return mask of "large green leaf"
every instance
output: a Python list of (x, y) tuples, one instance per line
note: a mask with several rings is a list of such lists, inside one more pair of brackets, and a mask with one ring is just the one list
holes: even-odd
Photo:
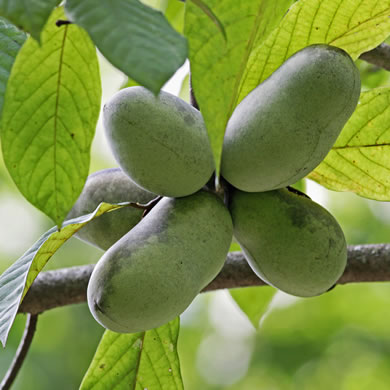
[(33, 204), (49, 216), (59, 225), (81, 192), (89, 171), (90, 149), (100, 108), (101, 93), (100, 78), (96, 50), (86, 33), (76, 25), (64, 25), (56, 28), (55, 21), (64, 17), (63, 9), (59, 8), (54, 11), (42, 33), (42, 47), (31, 37), (25, 42), (16, 59), (8, 82), (3, 109), (1, 138), (4, 160), (12, 178), (23, 195)]
[(28, 32), (38, 41), (40, 40), (40, 34), (50, 15), (53, 10), (62, 0), (0, 0), (0, 15), (3, 16), (20, 28)]
[(340, 191), (351, 191), (368, 198), (386, 201), (390, 201), (390, 88), (378, 88), (361, 94), (360, 100), (356, 110), (344, 128), (332, 149), (324, 160), (308, 177), (333, 190)]
[(144, 5), (137, 0), (67, 0), (66, 10), (71, 20), (83, 27), (88, 32), (98, 48), (109, 61), (128, 76), (157, 94), (163, 85), (185, 61), (187, 54), (187, 41), (169, 25), (162, 13)]
[(19, 307), (22, 300), (34, 281), (36, 277), (56, 251), (75, 233), (90, 221), (106, 212), (122, 207), (124, 205), (112, 205), (105, 203), (101, 203), (97, 209), (92, 213), (81, 217), (66, 221), (59, 232), (56, 226), (46, 232), (31, 248), (12, 265), (0, 276), (0, 342), (5, 346), (9, 331), (13, 323)]
[(257, 48), (275, 27), (282, 18), (292, 0), (282, 0), (278, 1), (270, 0), (188, 0), (186, 5), (185, 26), (185, 34), (189, 40), (192, 84), (195, 92), (196, 98), (205, 120), (214, 154), (218, 172), (224, 133), (227, 122), (237, 103), (238, 91), (241, 82), (252, 51)]
[(293, 5), (276, 30), (272, 32), (265, 42), (254, 50), (251, 54), (240, 85), (238, 102), (272, 73), (288, 58), (297, 51), (311, 44), (318, 43), (324, 43), (342, 48), (348, 52), (353, 59), (357, 59), (360, 54), (377, 46), (390, 35), (390, 0), (379, 1), (375, 0), (300, 0)]
[(261, 318), (265, 313), (273, 297), (277, 291), (275, 288), (268, 286), (262, 286), (260, 287), (247, 287), (243, 288), (231, 289), (229, 291), (231, 295), (239, 307), (248, 317), (256, 329), (259, 327), (259, 323)]
[(179, 331), (179, 318), (176, 319), (158, 328), (133, 334), (120, 334), (109, 331), (105, 332), (96, 353), (79, 389), (82, 390), (103, 390), (108, 389), (117, 390), (126, 389), (143, 390), (147, 389), (154, 390), (183, 390), (183, 385), (180, 370), (180, 365), (177, 350), (177, 342)]
[(26, 39), (26, 34), (19, 30), (15, 26), (4, 19), (0, 17), (0, 114), (3, 106), (5, 92), (9, 76), (14, 62), (17, 54), (22, 46)]

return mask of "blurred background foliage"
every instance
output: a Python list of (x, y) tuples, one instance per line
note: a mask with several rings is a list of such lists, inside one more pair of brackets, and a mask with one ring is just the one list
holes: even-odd
[[(179, 351), (186, 390), (262, 390), (322, 390), (341, 390), (389, 389), (390, 377), (390, 284), (385, 283), (340, 286), (318, 298), (300, 299), (277, 292), (257, 330), (242, 313), (226, 291), (201, 294), (182, 316)], [(89, 364), (103, 331), (90, 314), (86, 303), (49, 311), (40, 316), (33, 345), (13, 388), (17, 390), (28, 389), (77, 389)], [(305, 189), (311, 197), (329, 210), (341, 224), (349, 244), (358, 244), (390, 242), (390, 204), (363, 199), (353, 194), (331, 192), (308, 180)], [(1, 161), (0, 170), (0, 273), (4, 270), (30, 247), (52, 225), (51, 221), (23, 199), (10, 179)], [(96, 262), (103, 253), (72, 237), (60, 250), (49, 263), (45, 270)], [(99, 122), (93, 146), (90, 172), (117, 165), (110, 154)], [(0, 351), (0, 377), (4, 375), (12, 359), (24, 328), (25, 315), (18, 315), (6, 348)], [(128, 81), (102, 58), (101, 67), (104, 91), (103, 103)], [(358, 60), (364, 89), (390, 85), (389, 73)], [(188, 100), (188, 63), (163, 88)]]

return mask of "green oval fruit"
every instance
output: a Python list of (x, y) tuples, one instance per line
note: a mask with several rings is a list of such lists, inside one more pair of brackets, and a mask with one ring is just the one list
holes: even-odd
[(332, 215), (319, 205), (304, 196), (291, 192), (286, 189), (257, 193), (251, 193), (235, 190), (231, 196), (230, 207), (234, 228), (234, 234), (241, 247), (250, 266), (261, 279), (281, 290), (293, 295), (305, 297), (318, 295), (326, 291), (335, 284), (342, 274), (345, 268), (347, 259), (347, 251), (345, 238), (341, 228)]
[(202, 188), (210, 178), (214, 170), (214, 161), (207, 133), (202, 116), (200, 112), (178, 97), (162, 91), (157, 97), (143, 87), (132, 87), (122, 90), (113, 96), (109, 102), (104, 106), (103, 117), (106, 134), (114, 155), (121, 168), (127, 173), (134, 182), (143, 188), (154, 193), (165, 196), (179, 197), (191, 194)]
[[(122, 170), (118, 168), (107, 169), (96, 172), (89, 176), (83, 190), (74, 206), (67, 216), (67, 219), (75, 218), (93, 212), (101, 202), (113, 203), (130, 202), (137, 202), (143, 204), (148, 202), (157, 196), (142, 189), (132, 182)], [(141, 219), (143, 210), (131, 207), (124, 207), (104, 214), (90, 222), (75, 234), (78, 238), (104, 250), (110, 247), (138, 223)]]
[(157, 327), (171, 320), (182, 313), (200, 291), (218, 274), (224, 263), (232, 238), (232, 223), (230, 215), (223, 203), (215, 194), (202, 191), (190, 196), (181, 198), (163, 198), (142, 221), (108, 250), (98, 262), (91, 276), (87, 291), (89, 308), (97, 321), (105, 327), (113, 331), (125, 333), (142, 331)]
[(356, 107), (360, 94), (360, 78), (358, 70), (349, 55), (341, 49), (326, 45), (311, 45), (293, 55), (268, 78), (248, 95), (235, 109), (228, 123), (224, 139), (221, 168), (221, 175), (235, 187), (248, 192), (266, 191), (281, 188), (293, 184), (313, 170), (325, 157), (335, 142), (339, 134)]

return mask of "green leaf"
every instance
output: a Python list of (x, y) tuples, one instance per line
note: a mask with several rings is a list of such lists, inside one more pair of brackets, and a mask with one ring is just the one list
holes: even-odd
[(342, 48), (348, 52), (353, 59), (357, 59), (360, 54), (377, 46), (390, 35), (390, 0), (379, 1), (375, 0), (361, 0), (356, 2), (352, 0), (300, 0), (293, 5), (276, 30), (272, 32), (265, 42), (251, 53), (240, 87), (239, 96), (239, 102), (252, 90), (275, 71), (281, 64), (297, 51), (311, 44), (318, 43), (324, 43)]
[(106, 212), (120, 208), (126, 205), (125, 203), (118, 205), (113, 205), (105, 203), (101, 203), (93, 213), (70, 220), (65, 222), (60, 231), (54, 227), (41, 236), (39, 240), (23, 255), (0, 276), (0, 342), (5, 346), (7, 338), (21, 302), (35, 279), (46, 264), (56, 251), (75, 233), (90, 221)]
[(0, 17), (0, 113), (1, 113), (4, 101), (4, 97), (9, 76), (14, 62), (18, 52), (26, 39), (26, 34), (19, 30), (15, 26), (4, 19)]
[(106, 58), (115, 66), (131, 78), (157, 94), (163, 85), (183, 63), (187, 56), (187, 41), (171, 27), (162, 13), (144, 5), (137, 0), (111, 0), (107, 1), (93, 0), (67, 0), (66, 9), (69, 18), (87, 30), (95, 44)]
[(197, 6), (211, 21), (217, 28), (219, 30), (223, 37), (226, 43), (227, 43), (227, 37), (226, 32), (224, 26), (217, 16), (216, 16), (211, 8), (204, 1), (200, 0), (191, 0), (191, 2)]
[(308, 177), (330, 189), (338, 191), (352, 191), (364, 197), (384, 201), (390, 201), (390, 87), (385, 88), (378, 88), (361, 94), (360, 100), (356, 110), (342, 131), (333, 147), (325, 159)]
[(0, 15), (3, 16), (20, 28), (30, 33), (32, 37), (38, 41), (40, 41), (40, 34), (50, 15), (53, 10), (62, 0), (0, 0)]
[(230, 246), (229, 251), (229, 252), (240, 251), (241, 251), (241, 247), (240, 246), (234, 239), (233, 237), (233, 240)]
[(252, 323), (255, 328), (258, 329), (260, 320), (267, 310), (270, 303), (277, 290), (270, 286), (264, 286), (260, 287), (249, 287), (234, 289), (230, 289), (229, 291), (231, 295), (239, 307), (248, 317)]
[[(242, 80), (249, 56), (253, 50), (257, 48), (275, 27), (282, 18), (292, 0), (281, 0), (276, 2), (272, 0), (213, 0), (193, 1), (189, 0), (186, 5), (185, 26), (185, 34), (189, 41), (192, 85), (207, 127), (218, 172), (224, 134), (227, 122), (237, 104), (238, 88)], [(211, 12), (204, 12), (206, 6)], [(198, 3), (202, 3), (204, 7), (200, 8)]]
[(96, 50), (86, 33), (75, 25), (64, 25), (56, 28), (55, 21), (64, 17), (63, 9), (57, 8), (51, 16), (47, 25), (42, 34), (42, 47), (31, 37), (25, 42), (16, 59), (8, 82), (3, 109), (1, 137), (4, 161), (13, 180), (23, 195), (34, 205), (54, 220), (58, 227), (83, 188), (89, 170), (90, 148), (100, 110), (101, 90)]
[(122, 89), (127, 88), (135, 86), (139, 86), (140, 84), (133, 80), (134, 79), (128, 78), (127, 81), (119, 88)]
[(87, 390), (92, 389), (97, 390), (112, 389), (119, 390), (123, 389), (152, 390), (183, 390), (183, 385), (180, 370), (180, 365), (177, 350), (177, 342), (179, 331), (179, 316), (176, 319), (158, 328), (133, 334), (120, 334), (109, 331), (105, 332), (90, 366), (80, 386), (80, 390)]
[(185, 3), (177, 0), (168, 0), (168, 2), (167, 6), (165, 10), (165, 15), (167, 19), (173, 28), (180, 33), (182, 33), (184, 29)]
[(189, 72), (184, 78), (182, 81), (181, 86), (179, 93), (179, 97), (185, 101), (189, 103), (190, 101), (190, 77)]

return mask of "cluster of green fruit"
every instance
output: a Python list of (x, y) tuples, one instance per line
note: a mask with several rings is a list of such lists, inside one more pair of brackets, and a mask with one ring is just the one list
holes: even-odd
[(107, 251), (95, 266), (88, 287), (88, 301), (90, 309), (97, 321), (107, 328), (119, 332), (136, 332), (160, 326), (182, 313), (195, 297), (221, 271), (234, 234), (254, 272), (268, 283), (288, 293), (299, 296), (314, 296), (327, 291), (340, 277), (346, 265), (346, 243), (342, 230), (331, 214), (305, 196), (286, 188), (305, 176), (323, 160), (356, 106), (360, 93), (360, 77), (352, 59), (341, 49), (324, 45), (312, 45), (296, 53), (237, 106), (228, 123), (223, 146), (221, 174), (228, 183), (224, 202), (207, 185), (215, 169), (213, 157), (205, 126), (200, 112), (179, 98), (164, 92), (157, 97), (142, 87), (133, 87), (119, 91), (104, 107), (104, 123), (109, 143), (121, 169), (104, 170), (90, 176), (82, 193), (68, 217), (75, 217), (92, 211), (102, 201), (114, 203), (125, 201), (147, 203), (159, 195), (163, 197), (143, 219), (143, 209), (127, 207), (102, 215), (78, 232), (79, 237)]

